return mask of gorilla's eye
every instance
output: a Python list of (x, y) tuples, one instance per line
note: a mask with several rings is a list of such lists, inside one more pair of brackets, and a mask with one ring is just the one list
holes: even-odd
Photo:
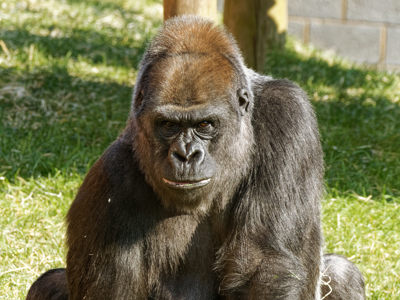
[(195, 131), (204, 138), (213, 136), (216, 131), (214, 126), (213, 122), (204, 120), (198, 123), (197, 123)]
[(201, 129), (205, 129), (212, 126), (212, 123), (209, 121), (203, 121), (199, 123), (198, 122), (197, 127)]
[(161, 121), (160, 123), (161, 131), (162, 135), (167, 137), (172, 136), (176, 134), (180, 131), (180, 126), (179, 124), (172, 121)]
[(161, 123), (163, 128), (168, 129), (170, 129), (176, 127), (177, 125), (176, 123), (169, 121), (164, 121)]

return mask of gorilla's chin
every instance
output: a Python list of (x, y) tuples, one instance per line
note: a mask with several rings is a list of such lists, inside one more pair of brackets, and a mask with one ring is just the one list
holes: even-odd
[(212, 182), (211, 178), (204, 179), (196, 181), (174, 181), (163, 178), (163, 185), (162, 190), (158, 190), (158, 194), (163, 205), (166, 209), (178, 212), (182, 212), (192, 214), (205, 213), (208, 209), (215, 196), (212, 190)]

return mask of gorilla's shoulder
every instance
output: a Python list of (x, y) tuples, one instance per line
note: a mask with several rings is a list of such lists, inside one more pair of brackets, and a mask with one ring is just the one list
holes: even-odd
[(256, 140), (259, 147), (266, 147), (271, 140), (275, 140), (275, 144), (280, 145), (285, 149), (290, 145), (300, 145), (304, 146), (305, 141), (312, 143), (318, 144), (319, 135), (317, 129), (317, 124), (314, 112), (305, 92), (296, 84), (286, 79), (273, 79), (269, 77), (258, 75), (253, 78), (254, 109), (252, 121)]
[(141, 174), (137, 160), (136, 161), (132, 143), (131, 145), (128, 141), (121, 137), (120, 137), (111, 144), (99, 159), (103, 161), (103, 165), (104, 171), (112, 181), (113, 177), (118, 178), (119, 182), (124, 176), (134, 177), (141, 176)]
[(306, 93), (295, 83), (287, 79), (273, 79), (272, 77), (257, 75), (252, 77), (252, 81), (255, 105), (255, 110), (265, 109), (271, 106), (279, 106), (283, 109), (291, 109), (292, 111), (298, 109), (298, 107), (311, 109), (309, 107), (309, 102)]
[(125, 182), (127, 178), (131, 178), (140, 177), (138, 165), (134, 158), (133, 150), (123, 139), (119, 138), (111, 144), (105, 151), (100, 158), (96, 161), (87, 174), (83, 183), (83, 186), (89, 186), (89, 187), (100, 184), (99, 188), (103, 189), (106, 186), (113, 188), (119, 186)]
[(135, 154), (133, 145), (127, 140), (122, 137), (120, 137), (110, 145), (99, 160), (103, 164), (102, 168), (113, 195), (118, 195), (116, 198), (122, 199), (129, 198), (132, 203), (130, 204), (141, 203), (142, 199), (150, 197), (154, 193), (145, 180), (145, 176), (141, 170)]
[(135, 162), (133, 158), (133, 150), (132, 145), (129, 145), (123, 138), (119, 138), (113, 142), (106, 150), (102, 156), (105, 162), (105, 166), (109, 165), (113, 165), (113, 170), (123, 168), (127, 165), (134, 164)]
[(264, 120), (270, 123), (274, 120), (281, 124), (289, 123), (293, 125), (297, 123), (314, 122), (314, 113), (306, 94), (298, 85), (286, 79), (274, 79), (270, 77), (258, 75), (253, 77), (252, 86), (253, 84), (254, 104), (254, 108), (253, 121), (257, 123)]

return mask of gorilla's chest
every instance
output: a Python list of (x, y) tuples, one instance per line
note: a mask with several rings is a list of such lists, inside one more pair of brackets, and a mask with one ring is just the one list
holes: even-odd
[(147, 277), (149, 289), (154, 296), (169, 294), (172, 290), (175, 296), (176, 291), (181, 291), (183, 295), (189, 294), (189, 292), (198, 289), (198, 293), (202, 294), (201, 298), (208, 299), (207, 297), (215, 293), (215, 278), (213, 270), (213, 266), (215, 257), (215, 244), (212, 237), (211, 228), (209, 222), (200, 222), (192, 216), (188, 215), (181, 215), (160, 220), (147, 236), (144, 257), (147, 270)]

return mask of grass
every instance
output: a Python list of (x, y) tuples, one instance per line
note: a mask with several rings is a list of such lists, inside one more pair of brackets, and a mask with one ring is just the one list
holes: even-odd
[[(65, 265), (64, 216), (87, 170), (123, 128), (130, 106), (130, 97), (139, 61), (147, 43), (161, 23), (162, 7), (159, 1), (146, 1), (10, 0), (0, 4), (0, 211), (0, 299), (23, 299), (30, 285), (37, 276), (47, 269)], [(400, 299), (400, 76), (349, 64), (326, 52), (320, 52), (290, 40), (284, 52), (268, 54), (266, 71), (276, 77), (285, 77), (295, 81), (307, 91), (315, 107), (319, 121), (325, 155), (327, 192), (323, 201), (323, 224), (326, 251), (346, 255), (359, 266), (366, 278), (368, 299)]]

